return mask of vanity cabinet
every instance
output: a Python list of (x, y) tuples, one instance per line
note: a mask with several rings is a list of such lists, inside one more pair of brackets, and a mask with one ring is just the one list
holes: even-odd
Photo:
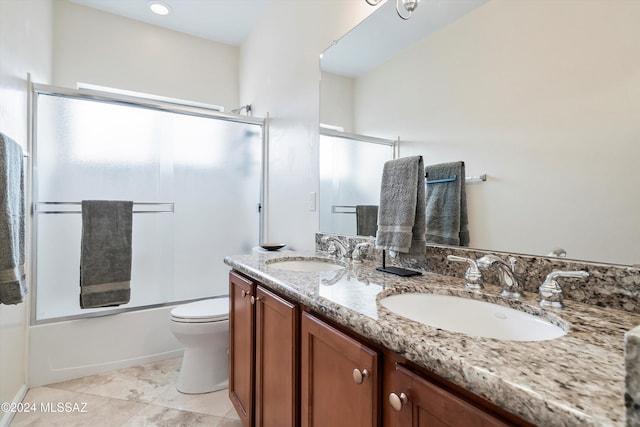
[(229, 396), (244, 426), (279, 427), (296, 426), (298, 418), (297, 396), (299, 395), (298, 360), (298, 335), (298, 306), (290, 302), (252, 281), (231, 271), (230, 276), (230, 311)]
[(301, 410), (303, 427), (345, 426), (354, 427), (371, 427), (379, 425), (379, 357), (378, 352), (336, 329), (311, 314), (304, 312), (301, 319)]
[(229, 396), (244, 426), (279, 427), (297, 426), (310, 427), (340, 426), (359, 427), (467, 426), (533, 426), (526, 421), (408, 361), (403, 357), (356, 334), (348, 332), (278, 295), (261, 284), (232, 271), (230, 275), (230, 313)]

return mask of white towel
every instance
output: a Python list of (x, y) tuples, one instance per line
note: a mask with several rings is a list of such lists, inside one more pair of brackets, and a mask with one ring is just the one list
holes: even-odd
[(0, 197), (0, 304), (17, 304), (23, 302), (27, 290), (25, 282), (24, 261), (24, 240), (25, 228), (23, 152), (21, 146), (4, 134), (0, 133), (0, 193), (5, 197)]
[(426, 252), (425, 226), (426, 221), (425, 212), (425, 196), (424, 169), (422, 156), (414, 156), (389, 161), (385, 163), (383, 170), (376, 241), (376, 248), (418, 255)]

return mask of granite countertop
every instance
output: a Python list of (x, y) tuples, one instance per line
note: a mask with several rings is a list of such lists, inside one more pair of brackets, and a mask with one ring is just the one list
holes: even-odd
[[(624, 394), (625, 390), (624, 333), (640, 323), (640, 315), (573, 302), (565, 299), (566, 307), (558, 311), (544, 310), (537, 305), (537, 295), (529, 293), (520, 301), (506, 300), (498, 296), (499, 288), (487, 283), (482, 291), (465, 290), (464, 279), (429, 273), (408, 278), (377, 272), (373, 262), (345, 263), (346, 268), (336, 272), (298, 272), (282, 270), (268, 265), (269, 260), (286, 257), (310, 257), (328, 258), (325, 252), (260, 252), (251, 254), (225, 257), (225, 264), (355, 332), (389, 349), (511, 412), (535, 424), (547, 426), (622, 426), (625, 422)], [(508, 341), (470, 336), (430, 327), (394, 314), (379, 304), (379, 299), (393, 293), (420, 292), (455, 295), (484, 300), (508, 306), (544, 317), (558, 324), (568, 325), (568, 334), (554, 340), (534, 342)]]

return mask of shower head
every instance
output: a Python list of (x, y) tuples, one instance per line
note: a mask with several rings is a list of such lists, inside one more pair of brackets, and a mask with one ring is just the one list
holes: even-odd
[(251, 104), (248, 104), (235, 109), (231, 109), (231, 113), (236, 114), (241, 114), (243, 110), (244, 110), (247, 116), (250, 116), (252, 111), (252, 107)]

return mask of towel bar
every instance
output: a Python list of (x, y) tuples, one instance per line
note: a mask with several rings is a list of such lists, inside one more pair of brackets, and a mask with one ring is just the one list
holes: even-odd
[[(431, 180), (426, 180), (427, 184), (443, 183), (448, 182), (453, 182), (457, 180), (457, 176), (455, 174), (453, 177), (447, 178)], [(487, 175), (485, 174), (480, 174), (482, 175), (473, 176), (469, 176), (465, 178), (466, 183), (467, 182), (472, 182), (481, 181), (483, 182), (487, 180)], [(427, 178), (426, 175), (425, 178)]]
[(355, 208), (356, 210), (356, 206), (352, 205), (332, 205), (331, 213), (342, 214), (354, 214), (356, 213)]
[[(175, 213), (174, 203), (170, 202), (134, 202), (134, 206), (133, 213)], [(40, 209), (41, 206), (53, 205), (58, 206), (62, 205), (73, 206), (81, 206), (81, 202), (35, 202), (33, 208), (33, 213), (56, 214), (77, 214), (81, 213), (81, 209), (57, 210)], [(136, 206), (153, 206), (151, 205), (164, 206), (167, 208), (163, 209), (155, 210), (135, 209)]]

